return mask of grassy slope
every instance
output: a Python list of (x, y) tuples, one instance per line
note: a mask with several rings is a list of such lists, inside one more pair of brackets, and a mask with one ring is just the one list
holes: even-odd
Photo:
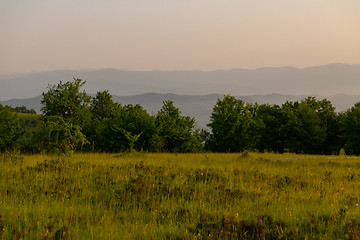
[(265, 233), (266, 239), (342, 239), (359, 237), (360, 197), (359, 178), (360, 158), (345, 158), (297, 155), (255, 154), (136, 154), (80, 154), (65, 158), (40, 155), (6, 158), (0, 158), (0, 238), (29, 239), (63, 238), (76, 239), (163, 239), (170, 238), (189, 239), (206, 239), (261, 238)]

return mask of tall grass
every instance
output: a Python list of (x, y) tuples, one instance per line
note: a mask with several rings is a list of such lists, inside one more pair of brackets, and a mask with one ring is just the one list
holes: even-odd
[(41, 155), (20, 156), (16, 155), (1, 156), (0, 164), (0, 239), (189, 239), (290, 239), (358, 239), (360, 235), (360, 189), (360, 158), (355, 158), (296, 155), (260, 154), (256, 153), (234, 154), (161, 154), (132, 153), (128, 154), (79, 154), (68, 157)]

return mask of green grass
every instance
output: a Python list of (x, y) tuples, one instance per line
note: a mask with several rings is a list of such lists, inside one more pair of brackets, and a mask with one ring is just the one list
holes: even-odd
[(28, 120), (36, 119), (36, 120), (40, 118), (43, 115), (38, 114), (26, 113), (16, 113), (19, 118), (22, 119), (30, 119)]
[(315, 156), (304, 155), (247, 153), (243, 154), (159, 154), (134, 153), (130, 154), (77, 154), (70, 157), (63, 157), (43, 155), (31, 155), (25, 156), (9, 155), (0, 157), (0, 239), (210, 239), (258, 239), (265, 235), (267, 239), (358, 239), (360, 235), (360, 158)]

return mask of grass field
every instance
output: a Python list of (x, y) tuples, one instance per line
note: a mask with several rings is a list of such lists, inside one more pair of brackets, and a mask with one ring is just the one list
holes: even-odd
[(12, 155), (0, 157), (0, 239), (211, 239), (360, 239), (360, 158), (351, 157), (245, 153), (241, 154), (159, 154), (133, 153), (131, 154), (78, 154), (68, 157), (41, 155), (18, 156)]

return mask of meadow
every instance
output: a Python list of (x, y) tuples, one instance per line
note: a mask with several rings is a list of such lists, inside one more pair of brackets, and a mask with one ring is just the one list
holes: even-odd
[(208, 153), (188, 154), (169, 154), (139, 153), (105, 154), (92, 153), (76, 154), (71, 156), (41, 155), (23, 155), (9, 154), (0, 156), (0, 239), (360, 239), (360, 158), (343, 156), (328, 156), (258, 153), (245, 153), (236, 154), (212, 154)]

